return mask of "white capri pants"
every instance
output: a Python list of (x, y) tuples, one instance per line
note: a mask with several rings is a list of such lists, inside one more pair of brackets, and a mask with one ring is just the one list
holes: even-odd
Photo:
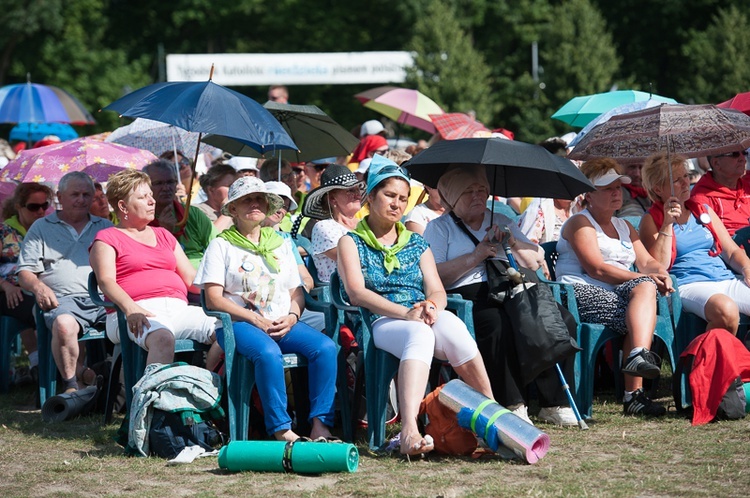
[(724, 294), (731, 298), (738, 306), (740, 313), (750, 316), (750, 289), (741, 279), (731, 279), (729, 280), (714, 282), (697, 282), (685, 284), (679, 286), (679, 292), (683, 307), (683, 309), (699, 316), (705, 320), (705, 306), (708, 300), (713, 296), (717, 294)]
[[(143, 349), (148, 350), (145, 342), (148, 334), (159, 329), (165, 329), (170, 331), (176, 339), (190, 339), (205, 344), (211, 344), (216, 327), (221, 325), (217, 319), (208, 316), (203, 312), (202, 307), (189, 305), (180, 299), (169, 297), (143, 299), (135, 303), (156, 316), (147, 317), (150, 325), (137, 340), (131, 330), (127, 331), (129, 338)], [(120, 338), (116, 313), (108, 313), (106, 323), (106, 332), (109, 339), (114, 343), (120, 343)]]
[(374, 345), (392, 354), (402, 361), (409, 360), (419, 360), (430, 366), (432, 361), (433, 357), (443, 361), (447, 360), (453, 367), (460, 366), (476, 357), (478, 350), (476, 343), (470, 334), (464, 322), (451, 312), (443, 310), (439, 313), (436, 323), (431, 327), (422, 322), (382, 317), (376, 320), (372, 325)]

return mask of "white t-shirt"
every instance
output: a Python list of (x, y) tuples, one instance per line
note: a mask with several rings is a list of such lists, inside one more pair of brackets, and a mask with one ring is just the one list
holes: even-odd
[(290, 241), (286, 238), (283, 244), (273, 252), (278, 258), (280, 270), (277, 274), (271, 270), (261, 256), (233, 245), (221, 238), (215, 238), (209, 245), (198, 269), (194, 284), (200, 286), (210, 282), (224, 286), (224, 296), (241, 306), (246, 306), (246, 300), (254, 303), (256, 309), (266, 318), (274, 320), (289, 313), (291, 302), (290, 290), (303, 285), (301, 280)]
[[(632, 242), (630, 238), (630, 229), (627, 222), (619, 218), (613, 217), (612, 222), (618, 234), (619, 239), (612, 239), (605, 233), (591, 215), (587, 209), (574, 216), (584, 216), (589, 220), (596, 231), (598, 245), (604, 262), (625, 270), (630, 270), (635, 261), (636, 257)], [(596, 285), (612, 291), (617, 286), (594, 278), (586, 273), (568, 241), (561, 236), (557, 243), (558, 260), (555, 266), (556, 280), (565, 283), (574, 283)]]
[(337, 222), (331, 219), (318, 221), (313, 228), (311, 237), (313, 260), (318, 273), (318, 277), (321, 282), (329, 282), (332, 274), (337, 268), (337, 261), (330, 258), (323, 253), (337, 247), (340, 238), (349, 233), (349, 229)]
[(429, 222), (439, 217), (441, 215), (431, 209), (424, 204), (419, 204), (412, 209), (404, 218), (404, 223), (409, 222), (413, 222), (425, 228)]
[[(475, 244), (454, 221), (448, 211), (428, 224), (424, 233), (424, 237), (429, 244), (435, 258), (436, 263), (443, 263), (469, 254), (475, 249)], [(499, 226), (506, 225), (517, 240), (531, 243), (511, 218), (496, 212), (493, 219), (490, 211), (486, 210), (483, 222), (479, 230), (473, 230), (467, 225), (468, 230), (480, 241), (485, 237), (487, 228), (491, 225), (490, 221)], [(485, 262), (481, 263), (454, 282), (444, 286), (448, 290), (486, 281), (486, 271)], [(505, 254), (500, 250), (498, 257), (507, 261)]]

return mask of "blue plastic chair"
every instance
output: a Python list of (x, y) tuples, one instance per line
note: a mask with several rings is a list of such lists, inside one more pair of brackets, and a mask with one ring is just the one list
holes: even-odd
[[(581, 321), (572, 285), (552, 281), (548, 282), (553, 289), (553, 293), (560, 303), (566, 306), (568, 310), (574, 317), (578, 326), (578, 341), (582, 351), (576, 356), (574, 369), (577, 399), (577, 403), (582, 416), (588, 418), (592, 416), (595, 363), (597, 354), (607, 341), (614, 339), (620, 341), (621, 334), (601, 324), (586, 323)], [(670, 307), (666, 297), (660, 296), (658, 300), (656, 325), (653, 337), (660, 339), (665, 344), (673, 372), (675, 368), (678, 354)], [(548, 242), (541, 245), (545, 252), (545, 257), (552, 279), (555, 279), (555, 266), (557, 259), (556, 242)], [(620, 362), (618, 358), (615, 362), (616, 383), (620, 381)]]
[[(375, 347), (371, 329), (372, 315), (367, 309), (354, 306), (347, 302), (342, 283), (336, 271), (331, 277), (330, 286), (331, 296), (337, 309), (359, 314), (361, 318), (355, 332), (364, 356), (365, 390), (367, 402), (368, 438), (368, 443), (371, 450), (378, 451), (384, 446), (385, 440), (386, 411), (391, 381), (398, 371), (399, 365), (399, 359), (387, 352)], [(474, 330), (472, 314), (473, 303), (455, 295), (448, 295), (448, 309), (454, 310), (466, 325), (470, 333), (474, 338)]]
[[(35, 311), (39, 364), (39, 392), (40, 406), (44, 406), (47, 399), (55, 395), (57, 387), (57, 367), (51, 349), (52, 332), (46, 326), (41, 308), (37, 304)], [(95, 352), (93, 347), (88, 348), (87, 354), (89, 364), (93, 363), (92, 359), (106, 359), (106, 335), (104, 330), (91, 327), (87, 327), (78, 341), (83, 342), (99, 341), (99, 351)], [(89, 345), (94, 346), (93, 342)]]
[(621, 218), (622, 219), (628, 221), (634, 228), (637, 232), (639, 229), (640, 223), (643, 217), (639, 216), (626, 216)]
[(3, 316), (0, 319), (0, 346), (2, 349), (0, 352), (0, 393), (8, 393), (10, 386), (10, 378), (11, 358), (13, 354), (20, 355), (20, 332), (28, 327), (23, 323), (13, 317)]
[[(123, 312), (113, 303), (109, 301), (105, 301), (99, 291), (98, 284), (94, 271), (89, 274), (88, 290), (90, 297), (94, 303), (110, 310), (114, 310), (117, 314), (120, 343), (115, 345), (110, 383), (119, 381), (119, 373), (122, 364), (126, 396), (126, 409), (128, 414), (132, 403), (133, 388), (143, 375), (146, 366), (147, 352), (131, 341), (128, 335), (127, 319)], [(187, 352), (206, 351), (211, 347), (193, 340), (181, 339), (175, 341), (175, 354)], [(108, 389), (108, 396), (105, 414), (105, 423), (110, 423), (112, 408), (114, 402), (112, 389)]]
[(508, 217), (515, 222), (517, 221), (520, 215), (514, 211), (512, 207), (505, 203), (501, 201), (494, 201), (494, 210), (493, 211), (492, 200), (491, 199), (486, 202), (487, 208), (491, 210), (495, 213), (499, 213), (504, 215)]
[[(208, 309), (205, 300), (205, 293), (201, 291), (201, 304), (207, 315), (221, 319), (224, 337), (225, 371), (227, 388), (230, 441), (247, 440), (249, 427), (250, 403), (250, 396), (255, 383), (255, 374), (252, 362), (244, 356), (237, 353), (232, 321), (228, 313)], [(325, 316), (327, 334), (338, 344), (338, 330), (335, 326), (336, 320), (336, 311), (331, 304), (315, 301), (306, 293), (306, 309), (323, 312)], [(282, 354), (284, 369), (307, 367), (307, 359), (303, 356), (295, 354)], [(351, 435), (346, 433), (346, 427), (351, 425), (350, 420), (351, 416), (347, 404), (341, 403), (341, 410), (345, 431), (344, 438), (351, 442)], [(346, 377), (340, 371), (337, 380), (337, 388), (340, 394), (346, 387)]]

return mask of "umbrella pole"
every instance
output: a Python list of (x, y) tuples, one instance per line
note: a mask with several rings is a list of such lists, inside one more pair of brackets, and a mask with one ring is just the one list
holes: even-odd
[[(194, 179), (197, 165), (197, 160), (201, 144), (202, 132), (199, 132), (196, 147), (195, 153), (193, 161), (191, 165), (191, 172), (189, 186), (187, 194), (187, 198), (185, 206), (185, 211), (182, 219), (176, 225), (177, 228), (180, 229), (185, 226), (188, 220), (193, 188), (192, 189), (193, 179)], [(178, 176), (178, 182), (179, 180), (179, 174)]]
[(491, 191), (494, 190), (494, 189), (496, 181), (497, 172), (497, 168), (494, 168), (493, 178), (493, 182), (491, 186), (491, 190), (490, 194), (491, 200), (491, 215), (490, 225), (491, 227), (494, 223), (494, 215), (495, 197), (494, 193)]
[(671, 197), (675, 197), (673, 178), (673, 174), (670, 155), (671, 149), (670, 145), (672, 144), (671, 136), (667, 136), (667, 165), (669, 174), (669, 178), (671, 193)]

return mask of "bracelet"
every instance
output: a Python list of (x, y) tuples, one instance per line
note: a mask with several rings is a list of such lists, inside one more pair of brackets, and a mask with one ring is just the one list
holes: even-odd
[(657, 233), (665, 236), (668, 237), (672, 237), (672, 234), (667, 233), (663, 231), (660, 231)]
[(431, 304), (434, 308), (436, 310), (438, 309), (437, 304), (433, 301), (429, 299), (428, 299), (423, 300), (427, 303)]
[(295, 312), (291, 311), (287, 314), (295, 316), (296, 320), (297, 324), (298, 323), (300, 319), (300, 315)]

